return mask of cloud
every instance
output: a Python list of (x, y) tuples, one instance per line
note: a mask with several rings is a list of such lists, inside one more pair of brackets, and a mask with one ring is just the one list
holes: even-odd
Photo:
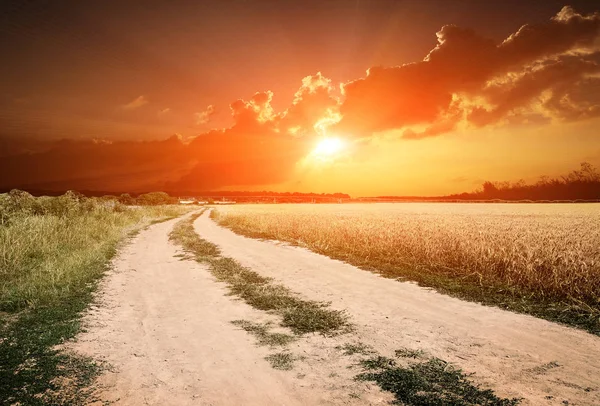
[(242, 186), (271, 184), (285, 181), (292, 175), (297, 161), (307, 154), (309, 145), (304, 140), (290, 136), (286, 131), (282, 131), (281, 119), (283, 115), (275, 113), (271, 105), (273, 93), (269, 91), (255, 93), (249, 100), (240, 99), (233, 102), (230, 107), (235, 124), (229, 129), (211, 131), (198, 136), (188, 146), (191, 155), (197, 159), (197, 163), (190, 172), (175, 182), (169, 182), (166, 189), (185, 190), (206, 190), (219, 188), (225, 186)]
[(307, 135), (322, 132), (324, 124), (332, 124), (339, 120), (336, 114), (340, 100), (333, 95), (334, 88), (331, 84), (331, 80), (323, 76), (320, 71), (317, 74), (303, 78), (301, 88), (295, 93), (292, 105), (281, 115), (280, 126), (289, 133), (297, 136), (302, 135)]
[[(319, 72), (303, 79), (290, 105), (282, 111), (275, 111), (272, 104), (274, 94), (270, 91), (257, 92), (248, 99), (238, 99), (229, 104), (234, 124), (229, 128), (209, 131), (191, 138), (176, 136), (160, 141), (135, 142), (115, 141), (111, 143), (88, 141), (35, 142), (1, 138), (0, 187), (70, 188), (125, 191), (148, 190), (190, 191), (274, 184), (290, 180), (298, 162), (309, 154), (314, 145), (314, 138), (329, 134), (367, 139), (387, 130), (397, 130), (403, 139), (417, 140), (441, 135), (460, 128), (550, 120), (582, 120), (600, 115), (600, 13), (581, 15), (568, 6), (543, 24), (526, 25), (499, 43), (483, 37), (472, 30), (450, 25), (442, 27), (437, 34), (438, 43), (421, 61), (394, 67), (371, 67), (365, 77), (343, 84), (341, 90)], [(194, 115), (197, 125), (207, 124), (216, 111), (212, 105)], [(149, 103), (143, 95), (121, 107), (127, 110), (135, 109)], [(167, 114), (171, 109), (165, 108), (157, 114)], [(99, 134), (98, 139), (112, 138)]]
[(0, 160), (0, 188), (22, 187), (56, 190), (74, 189), (92, 190), (132, 191), (158, 188), (171, 179), (176, 179), (184, 174), (194, 165), (184, 143), (174, 136), (165, 140), (158, 141), (136, 142), (120, 141), (112, 142), (63, 140), (49, 143), (44, 150), (32, 152), (19, 151)]
[(449, 25), (437, 32), (438, 44), (422, 61), (390, 68), (376, 67), (368, 69), (366, 77), (343, 84), (344, 99), (339, 109), (342, 119), (336, 127), (339, 131), (360, 135), (393, 129), (404, 129), (404, 137), (413, 139), (439, 135), (454, 129), (459, 125), (489, 126), (523, 110), (537, 108), (537, 112), (559, 118), (577, 117), (582, 118), (596, 115), (600, 105), (591, 92), (578, 91), (577, 98), (572, 95), (583, 82), (590, 81), (596, 83), (599, 63), (600, 13), (595, 13), (585, 16), (577, 13), (570, 7), (564, 7), (556, 16), (542, 24), (524, 26), (498, 45), (471, 30)]
[(215, 110), (213, 105), (209, 105), (204, 111), (195, 113), (194, 115), (195, 119), (197, 125), (201, 125), (206, 124), (210, 121), (210, 117), (214, 114)]
[(165, 108), (163, 109), (162, 109), (157, 112), (157, 116), (161, 117), (162, 116), (171, 112), (171, 109), (169, 108)]
[(130, 102), (123, 105), (121, 107), (126, 110), (131, 110), (139, 108), (149, 103), (145, 96), (141, 95), (136, 98)]
[(278, 183), (289, 179), (298, 161), (306, 154), (311, 145), (301, 138), (293, 137), (281, 129), (281, 118), (284, 113), (276, 114), (271, 106), (272, 92), (258, 92), (248, 100), (238, 99), (230, 105), (234, 124), (231, 128), (210, 131), (199, 135), (190, 140), (177, 135), (161, 141), (131, 142), (127, 141), (99, 142), (95, 140), (83, 141), (65, 140), (51, 143), (47, 147), (36, 152), (25, 151), (21, 145), (15, 144), (16, 140), (0, 139), (0, 146), (7, 142), (6, 150), (13, 151), (0, 161), (0, 188), (19, 187), (33, 189), (61, 190), (69, 189), (113, 191), (165, 190), (170, 191), (199, 191), (234, 186), (259, 185)]

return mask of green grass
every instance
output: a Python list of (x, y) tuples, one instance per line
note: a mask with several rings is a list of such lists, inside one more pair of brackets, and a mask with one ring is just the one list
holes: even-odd
[(367, 371), (358, 375), (356, 379), (362, 381), (371, 381), (376, 383), (384, 390), (392, 393), (395, 398), (394, 404), (422, 406), (471, 406), (476, 405), (499, 406), (512, 406), (520, 403), (519, 399), (509, 399), (497, 397), (490, 389), (483, 389), (469, 381), (468, 376), (444, 361), (437, 358), (432, 358), (422, 362), (414, 362), (404, 366), (397, 365), (395, 360), (380, 356), (362, 360), (361, 365)]
[(216, 279), (227, 284), (231, 294), (239, 297), (254, 308), (274, 313), (281, 316), (281, 326), (289, 328), (297, 335), (309, 333), (318, 333), (329, 335), (347, 331), (350, 327), (346, 313), (342, 311), (328, 309), (329, 303), (304, 300), (284, 286), (274, 283), (272, 279), (261, 276), (256, 272), (240, 265), (237, 261), (220, 255), (219, 249), (213, 244), (200, 238), (194, 230), (193, 223), (202, 213), (198, 213), (177, 223), (169, 237), (180, 245), (200, 262), (207, 263)]
[(259, 345), (274, 347), (277, 346), (285, 346), (297, 339), (291, 335), (283, 333), (274, 333), (269, 331), (271, 324), (267, 323), (255, 323), (245, 320), (235, 320), (231, 323), (254, 335), (257, 339)]
[(78, 405), (93, 400), (93, 392), (90, 385), (103, 367), (94, 360), (64, 351), (59, 346), (75, 336), (81, 330), (80, 317), (91, 301), (99, 280), (104, 274), (121, 241), (152, 222), (175, 217), (187, 210), (176, 206), (133, 208), (104, 204), (95, 199), (87, 199), (73, 193), (54, 198), (35, 198), (23, 193), (12, 193), (0, 197), (0, 404), (41, 405)]

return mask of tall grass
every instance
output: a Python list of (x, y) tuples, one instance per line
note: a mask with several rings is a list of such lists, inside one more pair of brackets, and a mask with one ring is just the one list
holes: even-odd
[(439, 204), (433, 203), (409, 204), (324, 205), (258, 205), (221, 207), (213, 215), (222, 225), (249, 236), (287, 241), (376, 272), (388, 277), (412, 280), (453, 295), (582, 327), (600, 335), (600, 206), (595, 204), (547, 205)]
[(52, 405), (57, 404), (82, 404), (90, 400), (89, 385), (98, 371), (98, 366), (91, 360), (57, 349), (57, 345), (74, 336), (80, 330), (79, 317), (91, 300), (93, 291), (115, 253), (120, 241), (151, 222), (178, 216), (189, 209), (177, 206), (126, 207), (116, 203), (87, 198), (72, 192), (63, 196), (35, 198), (24, 192), (15, 191), (0, 196), (0, 404)]
[(2, 221), (0, 228), (0, 311), (11, 311), (48, 304), (76, 291), (101, 274), (108, 259), (112, 257), (117, 244), (128, 232), (152, 219), (179, 215), (184, 209), (177, 206), (161, 206), (130, 208), (116, 204), (103, 203), (93, 199), (86, 199), (73, 193), (54, 198), (48, 197), (39, 198), (14, 194), (0, 196), (0, 210)]

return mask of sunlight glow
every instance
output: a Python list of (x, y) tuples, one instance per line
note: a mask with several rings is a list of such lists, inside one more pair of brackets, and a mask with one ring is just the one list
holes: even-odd
[(321, 140), (317, 145), (313, 152), (317, 156), (331, 156), (336, 154), (342, 151), (345, 147), (345, 143), (339, 138), (333, 138), (329, 137)]

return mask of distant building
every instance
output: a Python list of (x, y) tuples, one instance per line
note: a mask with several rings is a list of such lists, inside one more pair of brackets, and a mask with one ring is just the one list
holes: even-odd
[(192, 198), (179, 198), (179, 204), (186, 205), (196, 204), (198, 203), (196, 199)]

